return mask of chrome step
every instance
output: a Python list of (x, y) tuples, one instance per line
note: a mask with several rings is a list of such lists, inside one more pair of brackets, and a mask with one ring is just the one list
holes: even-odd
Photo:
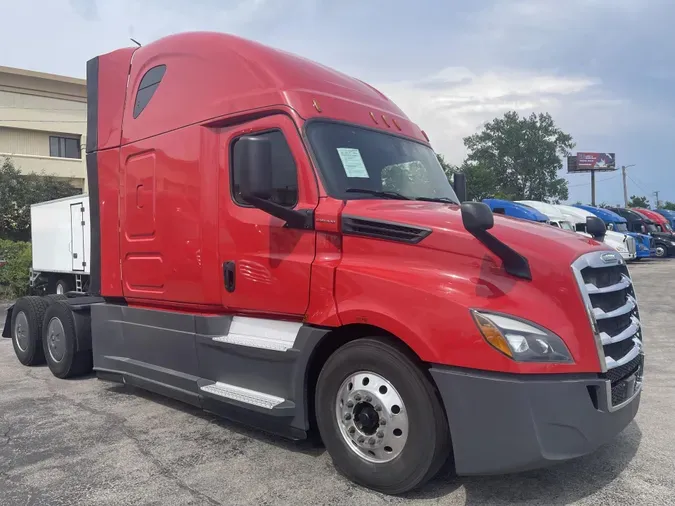
[(224, 383), (220, 382), (200, 387), (200, 390), (210, 394), (248, 404), (268, 409), (272, 409), (283, 403), (285, 399), (276, 396)]
[(252, 318), (235, 316), (232, 321), (228, 334), (212, 338), (213, 341), (218, 342), (263, 349), (285, 352), (293, 347), (297, 336), (302, 326), (301, 323), (293, 322)]

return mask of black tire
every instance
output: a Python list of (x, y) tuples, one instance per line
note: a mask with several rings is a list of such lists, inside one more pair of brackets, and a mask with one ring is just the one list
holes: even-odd
[(42, 297), (45, 299), (49, 305), (57, 301), (60, 301), (67, 300), (67, 296), (63, 294), (50, 294)]
[[(89, 373), (92, 369), (92, 355), (91, 350), (83, 350), (77, 351), (76, 318), (68, 304), (63, 301), (55, 300), (48, 308), (45, 314), (43, 326), (43, 353), (49, 367), (54, 376), (63, 379), (79, 376)], [(52, 337), (58, 340), (62, 340), (63, 348), (62, 355), (50, 349), (50, 342), (52, 338), (50, 324), (57, 319), (62, 328)]]
[[(22, 364), (27, 366), (31, 366), (43, 364), (45, 360), (42, 343), (42, 325), (46, 310), (48, 306), (47, 302), (40, 297), (34, 296), (29, 296), (18, 299), (13, 309), (11, 324), (11, 333), (14, 350), (17, 357)], [(21, 336), (17, 335), (17, 331), (22, 332)], [(17, 327), (17, 321), (19, 321), (19, 327)]]
[(54, 293), (59, 295), (64, 294), (72, 290), (71, 283), (68, 279), (62, 278), (57, 280), (55, 284)]
[[(364, 338), (347, 343), (330, 356), (319, 375), (315, 398), (317, 424), (323, 441), (337, 470), (356, 483), (386, 494), (400, 494), (419, 487), (436, 475), (451, 454), (450, 434), (446, 415), (435, 387), (420, 366), (395, 347), (378, 338)], [(336, 404), (338, 391), (345, 380), (351, 375), (360, 371), (370, 371), (383, 377), (396, 389), (402, 400), (408, 417), (409, 429), (406, 442), (400, 454), (388, 462), (373, 463), (362, 458), (343, 437), (336, 417)]]
[(666, 246), (657, 243), (656, 248), (656, 253), (655, 253), (657, 258), (664, 258), (668, 256), (668, 250)]

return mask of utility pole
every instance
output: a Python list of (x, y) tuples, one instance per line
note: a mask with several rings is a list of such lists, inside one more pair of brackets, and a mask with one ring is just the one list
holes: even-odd
[(656, 198), (656, 209), (660, 208), (659, 207), (660, 202), (659, 199), (659, 195), (660, 191), (656, 191), (652, 194), (654, 194)]
[(595, 170), (591, 170), (591, 187), (592, 199), (591, 204), (594, 208), (596, 204), (596, 185), (595, 174)]
[(622, 173), (623, 184), (624, 202), (624, 207), (628, 208), (628, 197), (627, 184), (626, 180), (627, 176), (626, 169), (630, 167), (634, 167), (636, 165), (632, 164), (634, 165), (623, 166), (621, 167)]

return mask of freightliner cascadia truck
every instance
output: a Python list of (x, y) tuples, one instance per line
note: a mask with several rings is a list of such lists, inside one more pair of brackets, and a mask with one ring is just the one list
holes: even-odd
[[(25, 366), (45, 360), (56, 377), (65, 378), (95, 370), (98, 377), (143, 388), (296, 440), (317, 431), (338, 469), (353, 481), (390, 495), (417, 488), (451, 461), (458, 475), (494, 474), (533, 469), (590, 453), (622, 431), (637, 414), (642, 387), (643, 349), (638, 307), (629, 272), (620, 255), (598, 241), (549, 226), (495, 215), (484, 203), (465, 202), (462, 176), (449, 183), (425, 134), (388, 98), (367, 84), (307, 60), (226, 34), (187, 32), (93, 58), (87, 65), (88, 113), (87, 158), (91, 230), (90, 277), (88, 293), (21, 298), (12, 307), (3, 333), (13, 339), (15, 353)], [(592, 237), (602, 238), (605, 225), (593, 216), (586, 227)]]

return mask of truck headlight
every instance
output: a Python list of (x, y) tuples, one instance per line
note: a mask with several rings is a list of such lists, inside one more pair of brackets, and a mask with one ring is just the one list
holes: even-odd
[(484, 339), (493, 347), (513, 360), (523, 362), (546, 362), (569, 363), (573, 362), (571, 355), (561, 338), (549, 331), (533, 323), (522, 320), (518, 318), (492, 313), (472, 310), (472, 315)]

